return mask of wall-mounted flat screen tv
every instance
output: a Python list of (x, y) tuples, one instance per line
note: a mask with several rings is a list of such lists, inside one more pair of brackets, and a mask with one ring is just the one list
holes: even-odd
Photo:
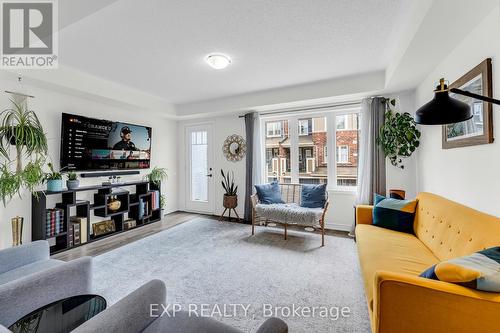
[(63, 113), (62, 118), (61, 143), (61, 169), (80, 171), (134, 169), (144, 169), (150, 167), (152, 129), (150, 127), (120, 122), (90, 118), (82, 116)]

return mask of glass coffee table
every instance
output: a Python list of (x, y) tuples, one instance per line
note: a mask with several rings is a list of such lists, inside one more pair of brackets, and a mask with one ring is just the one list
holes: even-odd
[(70, 332), (83, 323), (98, 314), (106, 308), (106, 301), (103, 297), (96, 295), (79, 295), (60, 300), (47, 305), (25, 316), (9, 327), (9, 330), (15, 333), (63, 333)]

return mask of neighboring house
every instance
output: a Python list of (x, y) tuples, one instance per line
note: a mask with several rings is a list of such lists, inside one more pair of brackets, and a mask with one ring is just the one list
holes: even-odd
[[(299, 183), (327, 183), (328, 154), (326, 117), (298, 119), (298, 149)], [(357, 114), (337, 115), (336, 144), (337, 182), (338, 186), (355, 186), (357, 177), (358, 153), (358, 123)], [(266, 137), (265, 141), (266, 151), (266, 163), (269, 181), (279, 179), (280, 182), (291, 182), (290, 143), (288, 120), (266, 121)]]

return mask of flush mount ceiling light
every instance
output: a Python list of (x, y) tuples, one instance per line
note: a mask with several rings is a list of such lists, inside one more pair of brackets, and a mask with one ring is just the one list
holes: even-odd
[(212, 68), (217, 69), (223, 69), (230, 65), (231, 64), (231, 60), (229, 56), (219, 53), (214, 53), (207, 55), (205, 58), (205, 60)]

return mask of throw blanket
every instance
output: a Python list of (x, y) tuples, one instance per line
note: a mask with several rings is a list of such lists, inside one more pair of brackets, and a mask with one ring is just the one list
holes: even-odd
[(266, 219), (281, 223), (309, 226), (313, 226), (318, 224), (323, 212), (323, 208), (310, 208), (302, 207), (294, 202), (289, 204), (256, 204), (256, 210), (257, 214)]

